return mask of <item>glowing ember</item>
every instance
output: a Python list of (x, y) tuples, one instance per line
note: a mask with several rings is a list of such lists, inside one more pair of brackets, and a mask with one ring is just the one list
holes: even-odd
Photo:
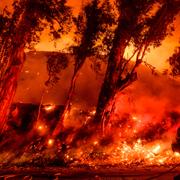
[(38, 130), (40, 130), (40, 132), (43, 128), (44, 127), (40, 125), (39, 127), (38, 125)]
[(28, 75), (29, 71), (30, 70), (25, 70), (25, 74), (26, 72)]
[(98, 145), (98, 141), (94, 141), (93, 143), (94, 145)]
[(44, 108), (47, 112), (52, 111), (54, 110), (56, 106), (52, 104), (50, 105), (45, 105)]
[(40, 135), (44, 135), (48, 132), (48, 128), (47, 125), (42, 122), (37, 122), (36, 127), (36, 128)]
[[(54, 157), (60, 154), (61, 155), (63, 154), (64, 161), (73, 165), (81, 165), (85, 164), (90, 166), (107, 165), (116, 165), (124, 167), (136, 165), (145, 167), (148, 166), (168, 166), (178, 164), (180, 161), (180, 153), (176, 150), (172, 149), (172, 138), (168, 139), (166, 134), (157, 138), (147, 138), (143, 136), (145, 131), (151, 128), (150, 124), (145, 125), (146, 121), (152, 120), (152, 118), (139, 113), (134, 115), (134, 113), (129, 113), (125, 118), (119, 121), (117, 119), (117, 124), (112, 124), (116, 121), (111, 121), (112, 125), (103, 137), (101, 134), (96, 134), (92, 131), (90, 131), (91, 135), (90, 139), (83, 139), (84, 134), (78, 137), (78, 141), (77, 146), (71, 146), (71, 142), (76, 138), (76, 131), (78, 131), (80, 127), (76, 127), (75, 131), (70, 131), (70, 133), (66, 140), (67, 140), (67, 146), (62, 145), (60, 140), (55, 138), (51, 133), (51, 120), (46, 120), (44, 116), (40, 116), (33, 129), (37, 132), (38, 140), (32, 145), (33, 151), (35, 147), (36, 148), (44, 153), (45, 155)], [(87, 123), (87, 126), (95, 113), (96, 112), (91, 110), (86, 113), (82, 113), (84, 118), (90, 120), (86, 121), (78, 122), (83, 124)], [(42, 113), (45, 111), (52, 112), (56, 106), (52, 104), (50, 105), (44, 105)], [(175, 141), (178, 137), (175, 130), (173, 136)], [(0, 156), (0, 161), (4, 161), (5, 155)], [(30, 152), (27, 161), (32, 158), (32, 152)], [(72, 113), (71, 116), (73, 117), (77, 116), (78, 113)], [(46, 139), (45, 143), (46, 149), (42, 150), (42, 145), (44, 149), (44, 139)], [(152, 127), (154, 130), (152, 134), (156, 133), (156, 129)], [(70, 125), (72, 125), (72, 121), (67, 121)], [(10, 152), (7, 156), (8, 159), (11, 155)], [(67, 116), (69, 112), (65, 112), (65, 116)], [(26, 157), (22, 156), (22, 159), (27, 159)], [(91, 129), (90, 125), (87, 130)], [(77, 110), (73, 106), (73, 110)], [(141, 120), (141, 123), (138, 121)]]
[(90, 111), (92, 112), (89, 114), (94, 115), (96, 114), (96, 110), (92, 110), (94, 111)]
[(117, 164), (125, 167), (131, 164), (138, 164), (141, 166), (149, 166), (154, 165), (161, 166), (162, 164), (166, 165), (170, 165), (178, 163), (180, 160), (180, 155), (178, 152), (174, 152), (170, 149), (163, 150), (161, 147), (163, 146), (162, 142), (157, 143), (157, 142), (152, 143), (148, 143), (139, 139), (132, 145), (133, 144), (129, 144), (126, 141), (117, 143), (113, 143), (108, 146), (105, 147), (100, 145), (98, 141), (93, 142), (94, 146), (93, 148), (91, 144), (83, 146), (81, 148), (69, 150), (69, 152), (65, 155), (68, 157), (73, 157), (79, 160), (74, 164), (87, 164), (93, 166), (100, 165)]
[(54, 140), (53, 139), (49, 139), (48, 141), (48, 145), (49, 147), (53, 146), (54, 142)]
[(138, 118), (136, 116), (132, 116), (132, 119), (136, 121)]
[(141, 120), (140, 118), (136, 116), (132, 116), (132, 120), (138, 123), (139, 122), (140, 124)]

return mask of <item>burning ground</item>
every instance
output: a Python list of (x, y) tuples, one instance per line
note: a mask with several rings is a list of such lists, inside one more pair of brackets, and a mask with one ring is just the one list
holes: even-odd
[[(103, 166), (119, 167), (121, 168), (165, 166), (169, 167), (178, 166), (180, 159), (180, 133), (178, 129), (180, 126), (180, 96), (180, 84), (178, 80), (172, 79), (164, 75), (152, 75), (151, 71), (146, 67), (142, 66), (138, 73), (138, 81), (116, 96), (112, 117), (104, 125), (106, 127), (103, 133), (98, 130), (95, 130), (91, 123), (95, 113), (95, 106), (97, 102), (97, 98), (104, 74), (105, 64), (100, 62), (100, 73), (95, 73), (91, 59), (87, 61), (82, 70), (78, 80), (69, 116), (65, 120), (65, 128), (64, 132), (60, 134), (58, 138), (54, 138), (50, 136), (64, 107), (63, 104), (66, 98), (66, 94), (71, 76), (72, 70), (73, 57), (69, 57), (70, 61), (69, 65), (66, 70), (61, 73), (60, 79), (56, 86), (49, 89), (48, 90), (42, 100), (42, 93), (44, 90), (44, 83), (47, 79), (46, 64), (46, 53), (28, 53), (27, 60), (19, 80), (18, 90), (10, 112), (6, 129), (6, 133), (1, 137), (0, 146), (1, 146), (0, 163), (1, 167), (22, 166), (35, 166), (39, 167), (54, 166), (89, 167), (93, 168)], [(39, 106), (41, 100), (43, 105)]]

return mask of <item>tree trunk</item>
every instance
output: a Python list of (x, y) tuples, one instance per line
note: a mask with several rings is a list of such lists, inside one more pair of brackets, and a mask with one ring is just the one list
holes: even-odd
[(79, 51), (76, 55), (74, 70), (74, 72), (71, 80), (70, 87), (68, 91), (68, 97), (67, 97), (64, 109), (61, 115), (60, 116), (59, 121), (56, 126), (52, 134), (53, 137), (56, 137), (61, 132), (63, 132), (64, 128), (64, 121), (68, 115), (68, 114), (70, 110), (71, 103), (73, 96), (73, 95), (75, 88), (76, 81), (79, 75), (81, 69), (86, 59), (86, 54), (80, 53), (84, 51), (85, 51), (86, 47), (86, 43), (82, 43), (82, 44), (79, 49)]
[(74, 71), (73, 77), (72, 77), (69, 90), (68, 92), (68, 96), (66, 101), (64, 109), (61, 115), (60, 116), (58, 124), (57, 123), (56, 127), (53, 132), (53, 137), (55, 137), (61, 132), (64, 130), (64, 121), (68, 114), (70, 110), (70, 106), (73, 95), (75, 88), (75, 84), (77, 79), (79, 75), (79, 72), (80, 68), (76, 71)]
[(25, 55), (23, 46), (18, 48), (15, 48), (12, 52), (9, 62), (10, 62), (9, 67), (6, 71), (0, 86), (0, 131), (1, 133), (4, 131), (8, 113), (9, 112), (9, 108), (13, 99), (17, 86), (17, 80), (19, 76), (20, 71), (21, 73), (22, 66), (25, 60)]
[(31, 24), (28, 20), (27, 16), (31, 16), (25, 11), (23, 11), (21, 15), (21, 13), (18, 16), (17, 26), (12, 26), (12, 32), (9, 32), (10, 38), (8, 35), (6, 40), (6, 38), (5, 37), (4, 48), (5, 52), (6, 52), (4, 57), (2, 53), (2, 57), (1, 62), (3, 66), (2, 72), (1, 70), (0, 89), (0, 134), (1, 132), (2, 134), (6, 127), (5, 128), (8, 113), (11, 104), (16, 91), (17, 85), (17, 80), (22, 69), (25, 59), (25, 54), (24, 49), (28, 38), (31, 33), (30, 28), (31, 28)]
[(113, 44), (113, 46), (108, 59), (108, 66), (106, 72), (105, 78), (101, 88), (97, 105), (96, 112), (94, 119), (94, 123), (103, 125), (104, 123), (104, 119), (109, 119), (110, 114), (110, 110), (108, 108), (109, 106), (113, 107), (113, 100), (116, 93), (119, 87), (119, 83), (121, 79), (123, 81), (121, 77), (123, 69), (122, 68), (123, 60), (123, 56), (130, 39), (130, 34), (127, 33), (127, 29), (123, 27), (122, 19), (120, 17), (118, 26), (116, 30), (114, 39)]

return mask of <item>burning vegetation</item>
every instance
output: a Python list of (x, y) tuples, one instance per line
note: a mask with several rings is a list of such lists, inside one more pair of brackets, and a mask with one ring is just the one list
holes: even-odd
[[(0, 168), (15, 166), (44, 167), (54, 166), (73, 167), (91, 167), (96, 168), (101, 166), (126, 168), (162, 166), (179, 166), (180, 158), (180, 106), (179, 61), (179, 48), (178, 46), (168, 60), (170, 68), (161, 73), (150, 64), (146, 62), (146, 56), (152, 48), (159, 48), (166, 37), (173, 34), (176, 17), (179, 21), (180, 4), (179, 0), (138, 0), (93, 0), (85, 2), (79, 10), (78, 15), (74, 15), (73, 8), (64, 0), (18, 0), (13, 3), (11, 12), (6, 7), (0, 14), (0, 133)], [(55, 45), (64, 35), (69, 35), (73, 42), (61, 52), (44, 52), (42, 57), (39, 52), (35, 52), (35, 47), (40, 41), (41, 34), (47, 31)], [(29, 102), (19, 100), (24, 92), (29, 92), (31, 97)], [(28, 55), (35, 59), (42, 59), (36, 62), (37, 67), (33, 69), (36, 65), (32, 63), (27, 67)], [(22, 82), (28, 78), (33, 79), (33, 85), (28, 81), (20, 88)], [(38, 101), (33, 97), (34, 91), (39, 92)], [(41, 61), (45, 64), (46, 59), (46, 70), (44, 74)], [(37, 76), (43, 85), (36, 84)], [(89, 84), (93, 84), (91, 90)], [(57, 101), (52, 100), (55, 96)], [(31, 52), (25, 54), (27, 50)]]
[[(93, 167), (99, 165), (127, 167), (135, 165), (140, 167), (145, 166), (175, 165), (179, 163), (180, 157), (180, 130), (179, 125), (180, 121), (180, 111), (175, 111), (167, 112), (161, 117), (155, 117), (153, 113), (149, 113), (134, 114), (139, 110), (135, 105), (133, 108), (133, 113), (131, 108), (127, 108), (129, 113), (122, 109), (117, 109), (122, 113), (116, 112), (112, 118), (108, 123), (104, 132), (98, 131), (92, 125), (92, 121), (95, 115), (95, 110), (87, 111), (80, 110), (80, 108), (72, 107), (69, 115), (65, 123), (65, 130), (56, 137), (50, 136), (58, 121), (60, 115), (63, 111), (64, 107), (53, 104), (49, 104), (41, 105), (41, 110), (39, 111), (39, 105), (18, 103), (12, 105), (7, 124), (7, 129), (1, 140), (1, 159), (2, 165), (7, 165), (10, 163), (18, 165), (34, 165), (38, 166), (59, 165), (83, 166), (88, 165)], [(130, 107), (130, 103), (126, 101), (127, 96), (120, 95), (121, 103), (122, 106)], [(153, 117), (156, 121), (152, 122)], [(38, 117), (38, 111), (40, 114)]]

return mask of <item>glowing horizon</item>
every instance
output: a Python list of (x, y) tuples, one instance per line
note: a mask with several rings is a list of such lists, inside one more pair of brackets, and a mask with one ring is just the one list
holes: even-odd
[[(163, 70), (168, 68), (169, 66), (167, 62), (168, 57), (170, 57), (173, 53), (175, 48), (179, 45), (180, 39), (180, 15), (178, 15), (175, 21), (175, 31), (174, 31), (172, 36), (166, 37), (166, 39), (165, 39), (160, 47), (155, 49), (151, 48), (151, 52), (146, 55), (144, 60), (146, 61), (157, 68), (157, 69), (162, 71)], [(56, 41), (51, 41), (49, 36), (48, 35), (48, 30), (45, 30), (42, 34), (40, 38), (40, 43), (38, 43), (34, 48), (38, 51), (62, 51), (73, 44), (73, 34), (72, 32), (67, 35), (65, 35), (60, 39)], [(76, 1), (72, 0), (68, 0), (67, 4), (73, 8), (73, 13), (77, 15), (82, 5), (85, 0)], [(11, 5), (13, 0), (1, 0), (0, 7), (0, 12), (6, 5), (11, 11)], [(128, 50), (127, 53), (129, 52)]]

